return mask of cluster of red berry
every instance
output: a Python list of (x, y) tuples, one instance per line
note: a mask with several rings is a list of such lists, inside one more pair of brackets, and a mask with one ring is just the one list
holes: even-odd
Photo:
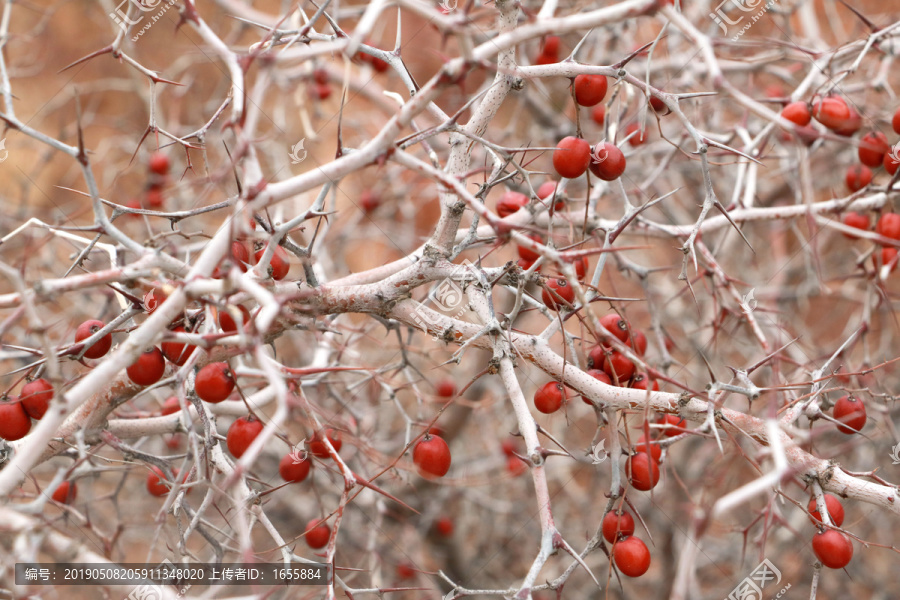
[(646, 573), (649, 568), (651, 560), (650, 553), (645, 543), (640, 539), (634, 536), (635, 524), (632, 516), (627, 510), (621, 509), (618, 511), (609, 511), (603, 518), (601, 528), (604, 539), (613, 545), (612, 550), (614, 563), (620, 572), (630, 577), (638, 577)]
[(168, 176), (170, 168), (170, 162), (168, 157), (160, 151), (156, 151), (150, 158), (148, 162), (148, 182), (142, 199), (133, 198), (125, 205), (129, 208), (136, 209), (162, 210), (164, 203), (164, 189), (168, 182)]
[[(853, 544), (848, 536), (834, 529), (821, 528), (813, 537), (812, 546), (815, 555), (824, 566), (834, 569), (844, 568), (851, 561), (853, 554)], [(833, 526), (840, 527), (844, 520), (844, 510), (838, 499), (830, 494), (825, 494), (824, 498), (827, 511)], [(822, 518), (817, 509), (815, 497), (809, 500), (807, 508), (815, 522), (822, 523)]]

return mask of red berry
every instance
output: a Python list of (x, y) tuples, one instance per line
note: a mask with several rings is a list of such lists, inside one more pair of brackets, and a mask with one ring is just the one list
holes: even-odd
[(626, 474), (631, 484), (635, 489), (643, 491), (648, 491), (654, 487), (658, 483), (660, 475), (658, 464), (651, 456), (643, 452), (639, 452), (627, 459), (626, 466)]
[(242, 272), (246, 272), (250, 261), (249, 251), (247, 246), (244, 242), (235, 240), (231, 244), (231, 255), (233, 259)]
[(240, 458), (249, 447), (264, 428), (263, 423), (249, 414), (248, 416), (239, 418), (232, 423), (228, 430), (226, 437), (226, 443), (230, 453), (236, 458)]
[(662, 99), (656, 96), (650, 96), (649, 103), (655, 112), (662, 112), (668, 110), (668, 108), (665, 103)]
[(375, 71), (381, 73), (387, 71), (390, 67), (389, 63), (379, 57), (374, 56), (370, 56), (370, 61)]
[[(587, 374), (607, 385), (614, 385), (612, 381), (608, 375), (604, 371), (597, 369), (592, 368), (586, 371)], [(593, 402), (591, 402), (586, 396), (582, 396), (583, 403), (593, 406)]]
[(161, 410), (161, 415), (164, 416), (168, 415), (173, 414), (181, 410), (178, 398), (173, 396), (165, 401)]
[(601, 369), (607, 352), (609, 348), (602, 345), (599, 345), (594, 347), (589, 351), (587, 359), (587, 365), (588, 369)]
[(608, 85), (607, 78), (602, 75), (596, 75), (583, 74), (576, 76), (574, 82), (575, 101), (580, 105), (587, 107), (594, 106), (602, 102), (607, 92)]
[(163, 207), (164, 203), (164, 196), (162, 190), (159, 186), (151, 186), (146, 190), (143, 203), (143, 206), (150, 209), (158, 209)]
[(851, 106), (850, 111), (851, 114), (850, 119), (845, 122), (843, 126), (835, 130), (836, 134), (848, 137), (854, 135), (862, 126), (862, 119), (856, 109)]
[(317, 519), (311, 519), (306, 525), (306, 531), (305, 535), (308, 546), (313, 549), (320, 549), (324, 547), (328, 544), (331, 534), (330, 526), (326, 522), (321, 522)]
[(881, 266), (890, 266), (889, 272), (893, 272), (897, 266), (897, 260), (896, 260), (898, 253), (897, 249), (892, 247), (882, 247), (881, 252)]
[(9, 441), (13, 441), (21, 439), (27, 435), (31, 427), (31, 419), (20, 402), (10, 399), (0, 401), (0, 438)]
[(72, 504), (75, 500), (77, 496), (77, 486), (75, 482), (63, 481), (59, 485), (54, 491), (51, 497), (56, 502), (63, 504)]
[(311, 461), (307, 456), (298, 461), (295, 454), (289, 453), (282, 458), (279, 465), (279, 474), (286, 482), (299, 483), (306, 479), (311, 469)]
[[(159, 497), (167, 495), (169, 493), (170, 487), (164, 473), (159, 467), (151, 466), (150, 469), (151, 471), (148, 475), (146, 481), (146, 488), (151, 495)], [(173, 473), (176, 478), (178, 474), (177, 471), (173, 469)]]
[(552, 310), (558, 311), (574, 304), (575, 294), (574, 288), (570, 286), (567, 280), (562, 278), (552, 278), (547, 281), (545, 288), (542, 291), (542, 299), (545, 305)]
[(20, 395), (20, 401), (24, 410), (31, 418), (40, 420), (49, 408), (49, 404), (53, 397), (54, 391), (52, 384), (45, 379), (40, 378), (32, 381), (23, 386)]
[(544, 40), (542, 51), (542, 53), (547, 54), (551, 54), (555, 55), (558, 54), (560, 43), (560, 38), (556, 36), (547, 36)]
[[(286, 252), (280, 247), (276, 247), (268, 268), (268, 275), (275, 280), (280, 280), (286, 277), (290, 269), (290, 264), (288, 261)], [(255, 253), (255, 262), (259, 262), (265, 251), (265, 246)]]
[[(645, 373), (637, 373), (630, 385), (631, 388), (646, 391), (648, 388), (649, 379)], [(651, 391), (659, 391), (659, 386), (658, 382), (654, 380), (650, 386)]]
[(128, 376), (135, 384), (143, 386), (149, 386), (159, 381), (165, 373), (165, 360), (162, 352), (154, 345), (143, 352), (126, 370)]
[[(528, 270), (533, 266), (536, 261), (530, 261), (520, 258), (517, 262), (520, 268), (524, 270)], [(536, 270), (536, 272), (541, 272), (541, 267), (539, 266)]]
[(860, 139), (860, 145), (858, 149), (858, 155), (861, 163), (872, 168), (876, 168), (882, 165), (885, 154), (890, 151), (890, 146), (887, 138), (882, 132), (869, 132)]
[(833, 410), (833, 418), (842, 424), (837, 426), (840, 432), (847, 435), (851, 435), (860, 431), (864, 426), (867, 419), (865, 406), (861, 399), (851, 395), (840, 398), (835, 404)]
[(326, 437), (336, 453), (339, 452), (342, 446), (342, 436), (340, 432), (330, 428), (324, 431), (324, 438), (321, 431), (317, 431), (313, 436), (309, 442), (309, 450), (315, 456), (321, 459), (326, 459), (331, 457), (327, 444), (325, 442)]
[[(517, 250), (519, 257), (527, 261), (535, 261), (540, 258), (541, 254), (529, 247), (523, 246), (517, 246)], [(544, 243), (543, 239), (540, 235), (534, 234), (530, 234), (526, 237), (540, 244)]]
[(673, 437), (685, 432), (686, 430), (686, 421), (676, 415), (667, 414), (662, 416), (657, 422), (661, 425), (665, 426), (661, 431), (663, 436), (669, 437)]
[(536, 193), (538, 197), (542, 200), (546, 200), (547, 198), (551, 198), (554, 194), (556, 190), (557, 186), (557, 181), (549, 180), (540, 185)]
[[(861, 230), (868, 230), (870, 225), (870, 220), (868, 215), (855, 212), (847, 212), (842, 218), (843, 224)], [(859, 239), (855, 234), (842, 233), (847, 239)]]
[(570, 178), (577, 178), (584, 174), (588, 167), (591, 161), (591, 152), (590, 145), (583, 139), (570, 136), (564, 138), (558, 143), (554, 152), (552, 161), (554, 169), (561, 177)]
[(623, 510), (621, 516), (614, 511), (607, 512), (602, 521), (602, 533), (607, 542), (613, 543), (621, 537), (626, 538), (632, 535), (635, 529), (635, 524), (632, 516), (628, 511)]
[(547, 383), (536, 391), (534, 397), (534, 404), (536, 409), (545, 414), (551, 414), (559, 410), (567, 399), (567, 395), (565, 387), (560, 383), (552, 381)]
[(606, 114), (606, 110), (604, 105), (600, 104), (594, 106), (591, 112), (591, 119), (598, 125), (602, 127), (604, 123)]
[(627, 343), (635, 352), (639, 356), (644, 356), (648, 344), (646, 336), (641, 331), (632, 331), (629, 339)]
[[(217, 312), (217, 319), (219, 326), (224, 333), (236, 333), (238, 328), (231, 314), (231, 310), (222, 310)], [(242, 327), (248, 324), (251, 318), (250, 311), (242, 305), (237, 305), (236, 307), (241, 314), (242, 318)]]
[(506, 468), (508, 473), (510, 473), (515, 478), (524, 474), (528, 471), (528, 467), (524, 461), (516, 456), (509, 456), (507, 459)]
[(150, 171), (159, 175), (165, 175), (169, 172), (170, 162), (167, 156), (160, 151), (157, 151), (151, 155), (148, 164)]
[(408, 563), (401, 563), (396, 566), (396, 574), (400, 580), (407, 580), (415, 578), (416, 574), (416, 570)]
[(497, 213), (502, 219), (516, 212), (527, 205), (529, 201), (527, 196), (521, 193), (507, 190), (497, 203), (496, 208)]
[(632, 376), (635, 370), (635, 364), (623, 354), (616, 350), (614, 350), (604, 358), (603, 369), (611, 378), (615, 383), (616, 379), (620, 385), (624, 385)]
[(662, 449), (658, 441), (651, 441), (648, 443), (645, 436), (641, 435), (634, 447), (635, 452), (644, 453), (648, 453), (657, 464), (661, 458), (662, 453)]
[(515, 438), (511, 437), (507, 437), (502, 441), (501, 445), (501, 449), (503, 453), (507, 456), (513, 456), (517, 449), (518, 444)]
[(419, 467), (420, 472), (439, 477), (444, 476), (449, 470), (451, 463), (451, 454), (448, 445), (441, 437), (433, 435), (427, 434), (416, 445), (413, 452), (413, 461)]
[(559, 62), (558, 55), (554, 53), (550, 53), (542, 52), (536, 57), (535, 64), (538, 65), (543, 65), (554, 64)]
[(608, 142), (604, 142), (596, 146), (593, 153), (591, 154), (590, 167), (592, 173), (599, 178), (605, 181), (613, 181), (619, 177), (624, 173), (626, 166), (626, 160), (624, 155), (618, 147)]
[(228, 398), (235, 386), (235, 380), (232, 371), (226, 362), (215, 362), (206, 365), (198, 372), (195, 378), (195, 392), (200, 399), (210, 403), (218, 403)]
[[(196, 350), (196, 346), (175, 341), (167, 341), (161, 343), (160, 347), (162, 352), (166, 359), (175, 364), (181, 366), (185, 364), (191, 355)], [(172, 329), (172, 333), (185, 333), (186, 331), (184, 327), (179, 326)]]
[[(845, 183), (849, 191), (853, 193), (865, 187), (871, 183), (873, 176), (872, 171), (864, 165), (851, 165), (847, 170), (845, 177)], [(887, 162), (887, 155), (885, 159)]]
[[(824, 497), (827, 510), (833, 525), (840, 527), (844, 521), (844, 510), (839, 500), (834, 496), (830, 494), (825, 494)], [(808, 510), (815, 521), (822, 522), (821, 516), (817, 509), (816, 498), (811, 498), (808, 504)]]
[(314, 97), (320, 100), (325, 100), (330, 97), (332, 92), (331, 87), (327, 84), (314, 83), (311, 91)]
[(320, 84), (324, 84), (328, 83), (329, 79), (329, 75), (327, 70), (322, 68), (318, 68), (313, 71), (313, 78), (315, 82)]
[(438, 518), (435, 522), (434, 527), (437, 533), (444, 537), (451, 537), (453, 533), (454, 529), (454, 524), (453, 520), (448, 517), (444, 516)]
[(629, 337), (629, 324), (616, 313), (609, 313), (600, 319), (601, 325), (614, 336), (622, 342), (627, 342)]
[(818, 533), (813, 537), (812, 546), (814, 552), (819, 561), (825, 566), (834, 569), (840, 569), (846, 566), (851, 561), (853, 554), (853, 546), (851, 540), (845, 535), (835, 530), (829, 529)]
[(436, 387), (436, 392), (438, 396), (448, 398), (455, 396), (457, 391), (455, 382), (451, 379), (447, 378), (441, 380)]
[[(83, 355), (85, 358), (96, 359), (100, 358), (107, 354), (112, 345), (112, 337), (111, 333), (107, 333), (93, 344), (91, 347), (85, 350)], [(100, 320), (89, 320), (84, 322), (76, 328), (75, 339), (76, 344), (90, 337), (107, 325)]]
[(888, 174), (893, 175), (897, 172), (898, 168), (900, 165), (900, 160), (895, 158), (898, 154), (896, 147), (894, 149), (884, 155), (883, 165)]
[(377, 209), (381, 202), (380, 197), (368, 190), (362, 192), (359, 202), (360, 208), (367, 214), (372, 212)]
[(896, 240), (900, 240), (900, 214), (892, 213), (885, 213), (878, 220), (875, 231), (882, 236)]
[(781, 113), (781, 116), (799, 126), (807, 126), (811, 120), (811, 115), (809, 107), (806, 102), (796, 101), (785, 106)]
[(830, 130), (838, 130), (847, 126), (853, 115), (848, 105), (842, 98), (835, 96), (830, 96), (823, 99), (813, 105), (812, 116)]
[(581, 256), (579, 257), (575, 257), (563, 258), (564, 261), (573, 265), (578, 279), (583, 280), (589, 267), (589, 260), (587, 256)]
[(640, 125), (637, 123), (632, 123), (626, 127), (625, 132), (626, 136), (631, 136), (629, 139), (629, 143), (633, 148), (641, 145), (646, 141), (646, 131), (640, 131)]
[(900, 134), (900, 108), (898, 108), (894, 115), (892, 119), (892, 127), (895, 133)]
[(649, 568), (651, 560), (650, 553), (643, 541), (636, 537), (631, 536), (615, 543), (613, 547), (613, 555), (615, 564), (619, 571), (629, 577), (638, 577), (644, 574)]

